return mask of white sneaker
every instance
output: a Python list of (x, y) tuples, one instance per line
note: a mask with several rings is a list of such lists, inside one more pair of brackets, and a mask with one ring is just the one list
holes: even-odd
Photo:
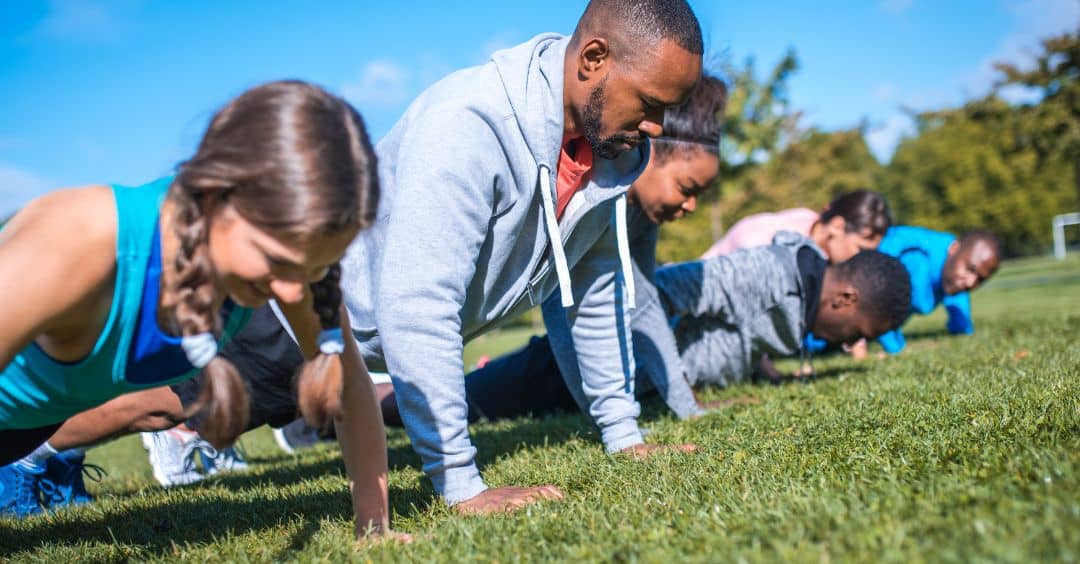
[(141, 433), (143, 445), (147, 450), (154, 477), (161, 485), (167, 487), (190, 484), (201, 480), (205, 477), (197, 471), (194, 458), (199, 449), (200, 440), (196, 432), (173, 428), (165, 431)]
[(239, 446), (239, 441), (233, 446), (222, 449), (216, 449), (203, 439), (198, 438), (199, 445), (198, 450), (204, 468), (208, 476), (221, 472), (240, 471), (248, 470), (249, 466)]

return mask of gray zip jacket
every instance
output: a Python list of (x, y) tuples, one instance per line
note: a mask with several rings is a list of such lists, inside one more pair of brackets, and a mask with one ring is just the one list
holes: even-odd
[[(685, 378), (676, 341), (654, 285), (654, 272), (656, 268), (656, 250), (658, 239), (658, 226), (650, 221), (638, 207), (632, 207), (628, 213), (628, 236), (635, 283), (636, 307), (631, 312), (632, 347), (636, 369), (635, 379), (624, 381), (624, 385), (636, 393), (656, 388), (667, 404), (682, 419), (702, 413)], [(595, 417), (595, 408), (585, 395), (577, 365), (579, 350), (568, 338), (565, 331), (559, 330), (557, 316), (554, 323), (548, 321), (547, 326), (555, 357), (568, 388), (581, 409)], [(557, 296), (552, 296), (544, 305), (545, 318), (561, 310)]]
[(627, 318), (629, 261), (620, 261), (620, 247), (626, 257), (625, 216), (614, 213), (625, 208), (625, 191), (647, 164), (647, 143), (613, 160), (596, 159), (589, 183), (572, 198), (560, 222), (555, 220), (555, 175), (563, 137), (563, 59), (569, 38), (547, 33), (518, 46), (495, 53), (487, 64), (454, 72), (422, 93), (377, 147), (382, 195), (375, 225), (356, 238), (343, 261), (342, 289), (353, 329), (369, 367), (390, 372), (404, 425), (437, 491), (451, 504), (473, 497), (486, 489), (474, 460), (476, 452), (468, 434), (462, 351), (465, 342), (541, 303), (557, 289), (567, 335), (586, 350), (577, 361), (589, 401), (597, 407), (594, 415), (609, 449), (642, 442), (636, 420), (640, 408), (624, 381), (634, 371)]

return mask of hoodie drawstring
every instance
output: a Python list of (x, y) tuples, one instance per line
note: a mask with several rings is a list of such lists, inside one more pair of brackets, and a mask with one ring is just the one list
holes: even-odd
[[(569, 270), (562, 242), (561, 232), (556, 215), (551, 186), (550, 169), (546, 164), (540, 164), (539, 169), (542, 199), (542, 203), (547, 231), (549, 237), (557, 275), (559, 282), (562, 307), (574, 306), (574, 301)], [(625, 192), (616, 199), (614, 208), (617, 243), (629, 310), (636, 308), (636, 293), (630, 253), (627, 223), (627, 198)]]
[(636, 305), (635, 284), (632, 268), (627, 225), (627, 197), (624, 192), (617, 199), (615, 203), (615, 222), (618, 252), (620, 260), (629, 309), (635, 309)]
[(563, 307), (571, 307), (574, 303), (569, 270), (562, 242), (561, 233), (556, 216), (551, 186), (551, 170), (546, 164), (540, 164), (539, 169), (542, 198), (542, 203), (547, 231), (549, 237), (561, 294), (561, 302)]

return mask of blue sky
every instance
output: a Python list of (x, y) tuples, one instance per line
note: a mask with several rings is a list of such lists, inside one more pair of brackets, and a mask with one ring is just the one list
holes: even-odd
[[(421, 89), (454, 69), (483, 62), (491, 52), (545, 31), (571, 32), (585, 0), (505, 1), (306, 2), (299, 0), (240, 2), (120, 0), (22, 0), (0, 3), (0, 218), (47, 189), (89, 183), (142, 183), (165, 173), (191, 153), (214, 109), (244, 89), (269, 79), (298, 78), (314, 81), (346, 97), (360, 108), (374, 137), (383, 135)], [(986, 92), (995, 78), (989, 64), (996, 60), (1023, 60), (1034, 51), (1037, 38), (1075, 27), (1080, 20), (1080, 0), (844, 0), (745, 2), (690, 0), (703, 24), (709, 51), (738, 61), (753, 55), (762, 74), (789, 48), (795, 48), (802, 67), (791, 83), (791, 101), (805, 115), (803, 123), (829, 129), (851, 127), (868, 119), (868, 140), (881, 159), (887, 160), (898, 138), (912, 127), (901, 108), (927, 109), (946, 106)]]

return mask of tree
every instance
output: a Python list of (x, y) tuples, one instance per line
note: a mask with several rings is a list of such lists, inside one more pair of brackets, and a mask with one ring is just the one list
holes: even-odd
[(1027, 109), (1032, 145), (1039, 160), (1038, 166), (1054, 166), (1054, 160), (1062, 159), (1071, 164), (1075, 197), (1075, 209), (1080, 209), (1080, 28), (1073, 32), (1042, 40), (1043, 52), (1036, 57), (1034, 68), (1024, 70), (1013, 64), (1002, 62), (994, 66), (1005, 75), (1001, 85), (1017, 85), (1037, 89), (1041, 94), (1041, 102)]
[(814, 129), (802, 131), (768, 162), (747, 176), (737, 193), (732, 195), (727, 209), (732, 217), (742, 217), (756, 213), (795, 207), (821, 208), (839, 194), (862, 188), (876, 188), (884, 171), (865, 143), (863, 127), (854, 129), (829, 132)]
[(759, 81), (756, 75), (754, 58), (747, 58), (740, 69), (728, 64), (723, 65), (723, 74), (728, 78), (729, 94), (724, 116), (724, 135), (720, 149), (721, 165), (718, 184), (702, 196), (697, 214), (663, 227), (658, 248), (658, 256), (665, 261), (688, 260), (696, 257), (723, 234), (725, 211), (732, 198), (738, 198), (739, 187), (745, 177), (761, 165), (783, 142), (787, 133), (794, 129), (798, 116), (790, 111), (787, 93), (787, 80), (799, 68), (795, 52), (789, 51), (773, 68), (764, 81)]
[(918, 135), (903, 140), (890, 164), (883, 187), (899, 222), (959, 233), (976, 228), (987, 228), (997, 233), (1009, 256), (1039, 252), (1049, 244), (1051, 216), (1066, 210), (1072, 202), (1069, 164), (1061, 158), (1040, 158), (1030, 133), (1032, 126), (1030, 108), (1015, 108), (992, 94), (987, 98), (969, 103), (960, 108), (924, 113), (916, 116)]

